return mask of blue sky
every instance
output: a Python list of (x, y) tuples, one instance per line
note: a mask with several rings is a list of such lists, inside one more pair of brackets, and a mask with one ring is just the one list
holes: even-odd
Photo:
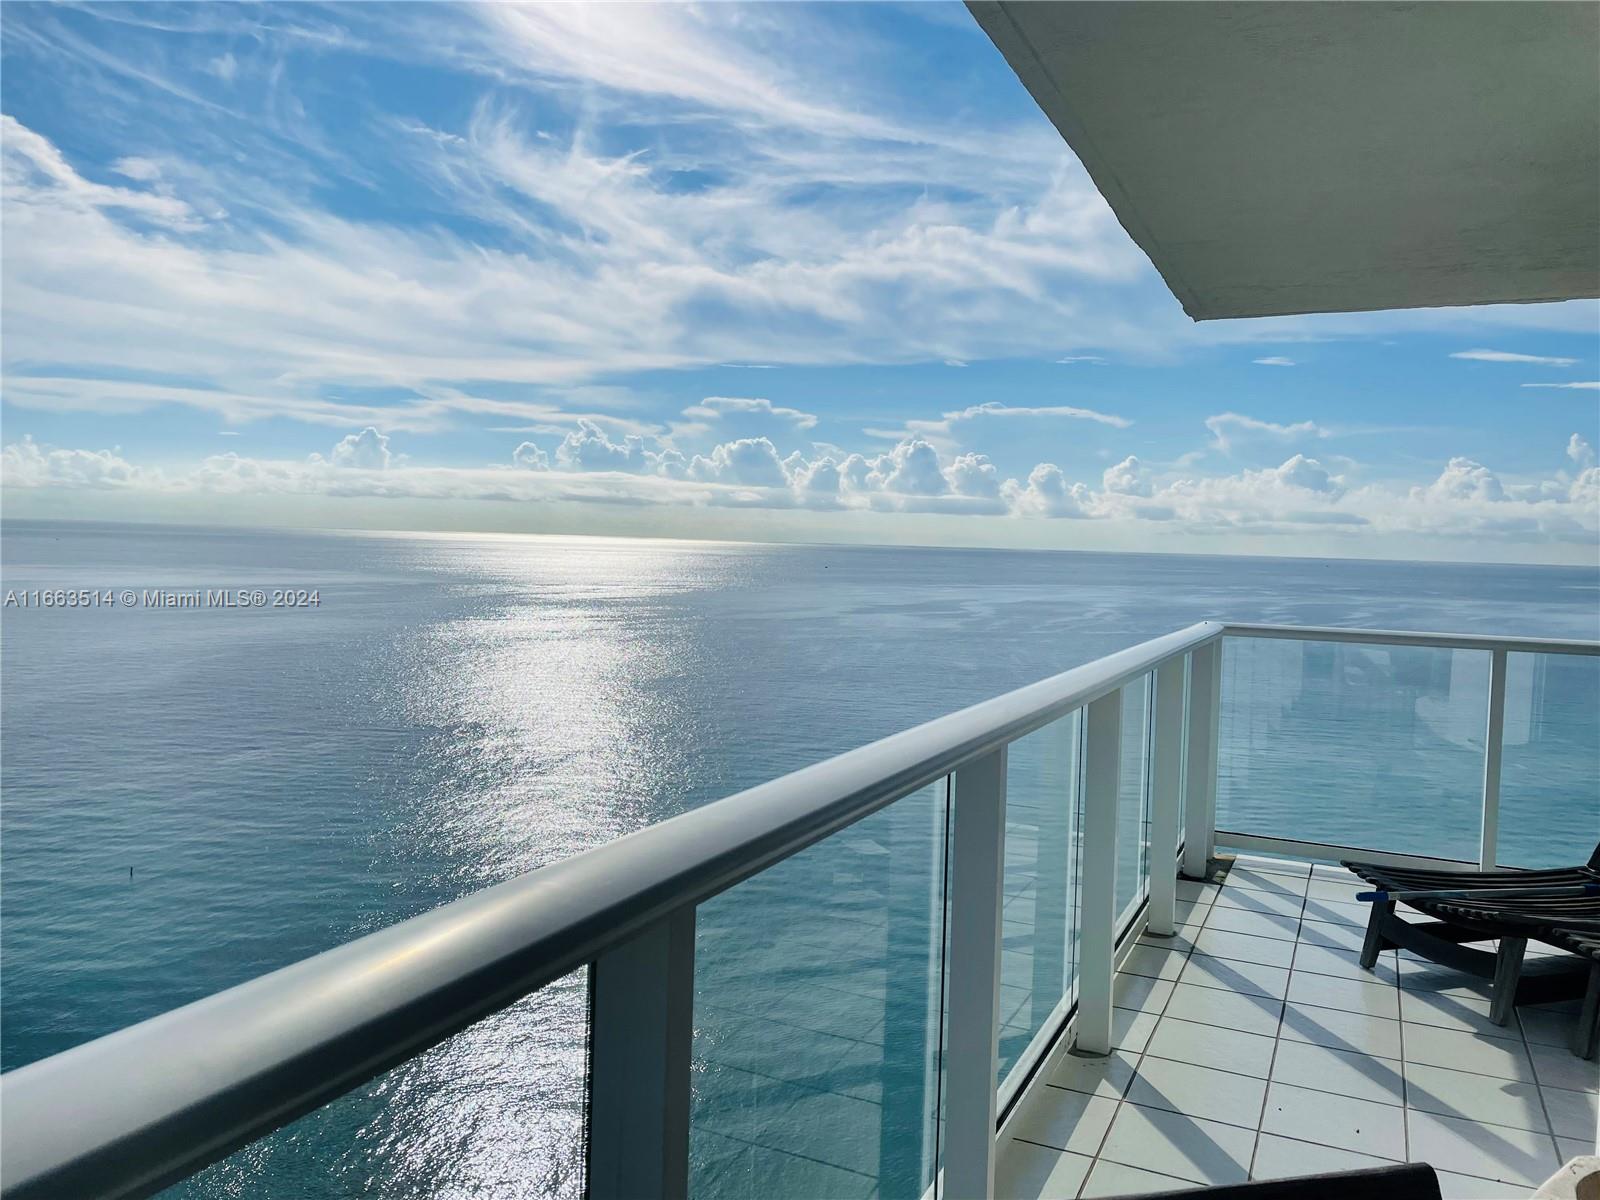
[(1192, 324), (961, 5), (453, 6), (9, 5), (1, 34), (4, 56), (4, 496), (6, 513), (261, 523), (1594, 562), (1597, 542), (1600, 312), (1592, 302)]

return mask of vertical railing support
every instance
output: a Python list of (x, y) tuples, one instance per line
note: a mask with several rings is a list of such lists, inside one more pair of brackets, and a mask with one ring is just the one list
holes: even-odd
[(984, 1200), (993, 1195), (997, 1101), (999, 1005), (1005, 838), (1006, 747), (1001, 747), (955, 771), (949, 893), (949, 925), (944, 1194), (952, 1200)]
[(593, 962), (590, 978), (590, 1065), (587, 1161), (588, 1195), (592, 1200), (621, 1200), (645, 1196), (683, 1200), (688, 1194), (690, 1079), (693, 1021), (695, 911), (691, 905), (668, 914)]
[(1220, 638), (1191, 652), (1189, 674), (1188, 750), (1185, 776), (1185, 821), (1183, 875), (1194, 879), (1205, 878), (1215, 839), (1215, 809), (1217, 778), (1222, 643)]
[(1161, 936), (1174, 935), (1178, 845), (1181, 835), (1180, 824), (1184, 707), (1187, 667), (1185, 656), (1177, 656), (1161, 664), (1155, 672), (1152, 730), (1150, 866), (1149, 932)]
[(1084, 740), (1084, 809), (1081, 878), (1082, 882), (1077, 1049), (1088, 1054), (1107, 1054), (1111, 1048), (1116, 906), (1117, 827), (1119, 791), (1122, 693), (1119, 689), (1088, 704)]
[(1479, 861), (1481, 870), (1494, 870), (1497, 858), (1501, 772), (1503, 750), (1506, 689), (1507, 654), (1504, 649), (1491, 650), (1489, 676), (1488, 707), (1484, 752), (1480, 850)]

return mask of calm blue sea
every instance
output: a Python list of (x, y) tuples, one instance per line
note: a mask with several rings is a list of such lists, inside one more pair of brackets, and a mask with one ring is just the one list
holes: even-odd
[[(549, 537), (390, 536), (6, 522), (1, 588), (314, 588), (320, 605), (300, 610), (3, 610), (3, 811), (3, 1067), (12, 1069), (739, 789), (1201, 618), (1585, 638), (1600, 638), (1600, 591), (1595, 570), (1306, 560), (731, 544)], [(930, 788), (850, 834), (708, 904), (702, 914), (697, 1009), (696, 1181), (703, 1194), (902, 1195), (926, 1172), (926, 1051), (936, 1016), (943, 791)], [(1253, 831), (1449, 853), (1474, 852), (1487, 656), (1480, 654), (1257, 642), (1228, 653), (1219, 824)], [(516, 1196), (578, 1193), (586, 990), (577, 975), (178, 1188), (190, 1196)], [(1514, 656), (1508, 692), (1504, 858), (1532, 865), (1600, 836), (1597, 660)], [(1007, 857), (1031, 881), (1048, 839), (1072, 834), (1028, 819), (1029, 792), (1071, 775), (1074, 747), (1068, 729), (1017, 751), (1016, 816), (1038, 849)], [(1013, 1058), (1062, 976), (1019, 933), (1006, 964)], [(1017, 930), (1048, 921), (1018, 887)], [(920, 974), (926, 985), (891, 999), (885, 981)]]

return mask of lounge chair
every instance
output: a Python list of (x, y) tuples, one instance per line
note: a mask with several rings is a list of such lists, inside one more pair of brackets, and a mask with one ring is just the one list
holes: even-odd
[[(1372, 970), (1382, 950), (1396, 946), (1438, 963), (1493, 981), (1490, 1020), (1505, 1026), (1515, 1005), (1566, 999), (1583, 993), (1584, 974), (1562, 959), (1538, 960), (1524, 969), (1526, 941), (1555, 926), (1583, 928), (1589, 921), (1600, 921), (1600, 895), (1521, 896), (1532, 889), (1573, 889), (1600, 884), (1600, 848), (1598, 844), (1585, 866), (1529, 871), (1456, 871), (1389, 866), (1350, 860), (1342, 865), (1379, 890), (1395, 892), (1460, 889), (1491, 893), (1467, 898), (1433, 899), (1422, 896), (1374, 902), (1360, 959), (1362, 966)], [(1428, 922), (1406, 921), (1395, 912), (1398, 902), (1434, 919)], [(1497, 940), (1495, 951), (1469, 948), (1466, 943)]]
[(1432, 1167), (1425, 1163), (1409, 1163), (1390, 1166), (1209, 1187), (1197, 1189), (1191, 1185), (1179, 1190), (1138, 1194), (1138, 1200), (1265, 1200), (1351, 1200), (1358, 1197), (1362, 1200), (1440, 1200), (1441, 1192), (1437, 1176)]
[(1573, 1053), (1584, 1059), (1595, 1059), (1600, 1052), (1600, 921), (1566, 928), (1554, 927), (1543, 932), (1541, 939), (1589, 960), (1587, 985), (1572, 1040)]

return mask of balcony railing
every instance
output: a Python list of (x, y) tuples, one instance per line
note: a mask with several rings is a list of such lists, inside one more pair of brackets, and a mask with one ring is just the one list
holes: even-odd
[[(6, 1196), (146, 1196), (215, 1162), (578, 969), (590, 972), (588, 1099), (582, 1154), (590, 1197), (734, 1193), (826, 1190), (783, 1170), (834, 1171), (884, 1195), (991, 1195), (997, 1128), (1047, 1053), (1066, 1037), (1091, 1054), (1112, 1046), (1114, 965), (1139, 931), (1174, 931), (1178, 869), (1199, 876), (1217, 845), (1327, 859), (1349, 856), (1531, 866), (1551, 849), (1502, 816), (1565, 795), (1574, 834), (1591, 835), (1599, 643), (1199, 623), (674, 818), (167, 1014), (0, 1077), (0, 1184)], [(722, 1123), (741, 1111), (769, 1128), (734, 1130)], [(828, 1055), (804, 1052), (826, 1037)]]

